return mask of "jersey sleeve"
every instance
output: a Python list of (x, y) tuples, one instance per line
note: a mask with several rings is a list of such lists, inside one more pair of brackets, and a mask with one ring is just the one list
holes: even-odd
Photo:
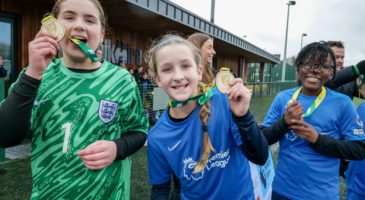
[(274, 98), (274, 99), (265, 117), (263, 122), (263, 126), (267, 126), (266, 127), (270, 126), (274, 124), (280, 119), (282, 118), (286, 105), (281, 96), (280, 93)]
[(148, 164), (148, 171), (150, 183), (153, 185), (166, 183), (166, 182), (170, 181), (171, 177), (171, 170), (167, 161), (160, 150), (159, 151), (158, 144), (153, 140), (148, 140), (147, 152)]
[(341, 134), (342, 134), (342, 138), (346, 140), (364, 140), (365, 138), (364, 132), (363, 129), (363, 121), (362, 121), (357, 113), (355, 108), (353, 104), (350, 100), (346, 101), (345, 101), (342, 114), (339, 117), (340, 122), (339, 122)]

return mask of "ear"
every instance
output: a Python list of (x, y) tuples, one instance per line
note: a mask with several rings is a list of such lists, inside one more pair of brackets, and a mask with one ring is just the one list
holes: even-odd
[(334, 76), (334, 71), (332, 69), (330, 72), (329, 79), (327, 80), (331, 80)]
[(102, 44), (104, 39), (105, 33), (104, 29), (101, 33), (99, 40), (99, 44)]
[(202, 81), (203, 70), (203, 66), (202, 65), (198, 65), (197, 71), (198, 73), (198, 80), (201, 81)]
[(161, 83), (159, 78), (158, 75), (154, 74), (153, 77), (154, 82), (155, 81), (159, 88), (160, 87), (162, 86), (160, 85)]

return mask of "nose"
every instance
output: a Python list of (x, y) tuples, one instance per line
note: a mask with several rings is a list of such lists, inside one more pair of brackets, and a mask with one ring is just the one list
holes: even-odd
[(183, 72), (183, 71), (178, 68), (179, 69), (175, 69), (174, 71), (173, 78), (174, 81), (179, 81), (184, 79)]
[(77, 18), (76, 18), (73, 24), (73, 29), (78, 31), (82, 31), (85, 30), (85, 23), (83, 19), (79, 17)]
[(216, 53), (217, 52), (213, 49), (215, 48), (212, 48), (212, 54), (215, 55)]

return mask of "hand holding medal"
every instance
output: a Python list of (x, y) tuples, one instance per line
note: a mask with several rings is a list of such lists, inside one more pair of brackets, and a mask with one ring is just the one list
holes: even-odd
[(65, 31), (64, 25), (56, 19), (53, 15), (50, 15), (42, 19), (42, 25), (41, 30), (43, 30), (53, 35), (57, 35), (57, 42), (59, 42), (64, 36), (65, 35), (75, 44), (89, 57), (92, 62), (96, 62), (100, 60), (99, 59), (96, 54), (94, 50), (89, 47), (83, 42), (77, 39), (78, 38), (73, 38), (66, 34)]
[(246, 88), (243, 84), (243, 80), (240, 78), (235, 78), (228, 68), (222, 67), (219, 72), (216, 76), (215, 81), (216, 86), (219, 91), (228, 95), (230, 107), (232, 112), (235, 116), (243, 116), (248, 112), (251, 97), (251, 93), (248, 88)]

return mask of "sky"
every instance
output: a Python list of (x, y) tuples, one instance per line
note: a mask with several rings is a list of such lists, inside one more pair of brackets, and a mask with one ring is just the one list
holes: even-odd
[[(317, 41), (340, 40), (345, 44), (345, 66), (355, 64), (365, 58), (365, 0), (297, 0), (295, 5), (290, 7), (287, 47), (287, 57), (295, 56), (300, 51), (301, 45), (302, 34), (306, 32), (307, 36), (303, 37), (303, 46), (309, 43)], [(281, 54), (281, 60), (284, 54), (285, 35), (288, 9), (287, 0), (215, 0), (215, 24), (224, 29), (273, 54)], [(172, 2), (188, 10), (209, 21), (211, 10), (211, 0), (169, 0)]]

